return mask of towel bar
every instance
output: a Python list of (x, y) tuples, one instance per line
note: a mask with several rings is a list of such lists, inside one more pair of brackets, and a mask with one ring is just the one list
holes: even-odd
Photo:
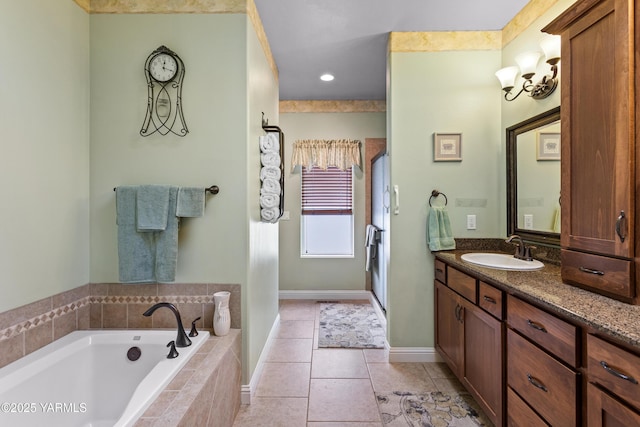
[[(212, 185), (212, 186), (205, 188), (204, 191), (214, 195), (219, 193), (219, 187), (216, 185)], [(113, 191), (116, 191), (117, 187), (115, 187), (114, 186)]]

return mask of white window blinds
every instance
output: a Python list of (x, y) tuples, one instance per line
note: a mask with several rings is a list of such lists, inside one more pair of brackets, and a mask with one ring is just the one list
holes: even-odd
[(352, 194), (353, 190), (352, 181), (352, 169), (341, 170), (336, 167), (329, 167), (325, 169), (314, 167), (310, 169), (302, 167), (302, 215), (352, 215)]

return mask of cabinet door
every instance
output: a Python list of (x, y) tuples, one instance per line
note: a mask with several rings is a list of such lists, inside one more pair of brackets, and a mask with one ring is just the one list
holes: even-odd
[(435, 281), (436, 348), (447, 363), (455, 375), (460, 378), (462, 374), (464, 353), (463, 352), (463, 326), (461, 318), (462, 314), (462, 298), (444, 285)]
[(585, 14), (562, 29), (562, 142), (562, 229), (561, 242), (563, 247), (628, 258), (633, 257), (634, 239), (633, 228), (635, 212), (633, 203), (634, 183), (634, 90), (633, 31), (630, 27), (634, 17), (628, 14), (634, 3), (632, 0), (604, 0), (599, 2)]
[(587, 389), (588, 408), (587, 427), (621, 427), (640, 426), (640, 415), (622, 403), (615, 399), (592, 384), (588, 384)]
[(482, 310), (478, 307), (465, 302), (462, 319), (464, 324), (464, 376), (462, 380), (495, 426), (502, 426), (503, 415), (503, 324)]

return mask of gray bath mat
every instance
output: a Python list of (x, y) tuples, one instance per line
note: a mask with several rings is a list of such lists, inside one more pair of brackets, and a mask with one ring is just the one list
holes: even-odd
[(371, 304), (335, 303), (322, 303), (320, 313), (319, 338), (318, 347), (323, 348), (384, 348), (386, 340), (385, 331)]
[(421, 427), (425, 426), (444, 427), (488, 427), (493, 425), (481, 411), (474, 400), (468, 393), (447, 392), (428, 392), (422, 393), (400, 392), (396, 391), (391, 393), (377, 393), (376, 395), (384, 427)]

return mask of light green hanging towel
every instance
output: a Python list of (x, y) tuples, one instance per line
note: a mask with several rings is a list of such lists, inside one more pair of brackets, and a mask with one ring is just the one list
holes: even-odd
[(429, 248), (432, 252), (444, 250), (452, 250), (456, 247), (454, 238), (453, 238), (449, 216), (445, 206), (434, 206), (436, 207), (431, 207), (428, 215), (427, 234), (427, 239)]

